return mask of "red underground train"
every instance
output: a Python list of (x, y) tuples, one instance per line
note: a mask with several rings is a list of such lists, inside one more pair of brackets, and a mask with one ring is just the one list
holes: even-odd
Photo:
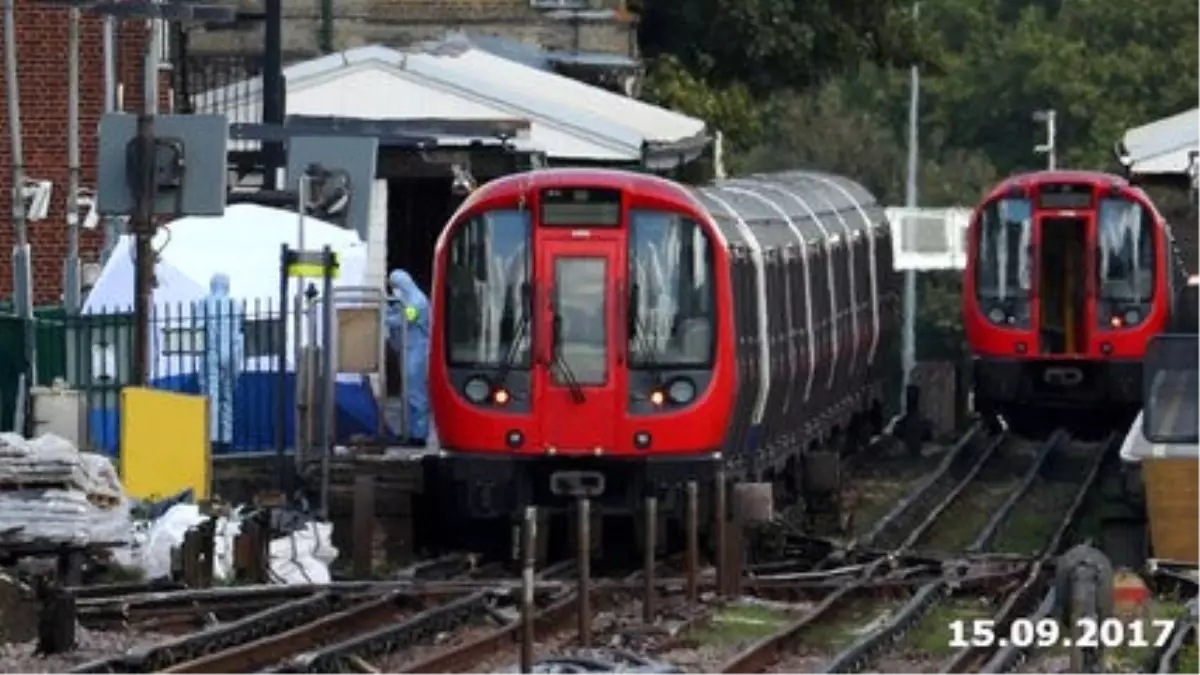
[(1094, 426), (1096, 412), (1118, 412), (1113, 421), (1118, 422), (1141, 406), (1141, 363), (1148, 341), (1167, 327), (1186, 277), (1170, 228), (1143, 191), (1115, 174), (1075, 171), (1043, 171), (1012, 176), (993, 189), (974, 212), (968, 235), (968, 260), (963, 289), (963, 321), (972, 356), (976, 410), (1001, 415), (1012, 425), (1031, 432), (1057, 424), (1059, 417), (1073, 411), (1089, 413)]
[(477, 520), (510, 516), (529, 504), (555, 510), (584, 494), (605, 514), (632, 513), (647, 494), (659, 495), (661, 512), (678, 514), (684, 482), (710, 479), (722, 467), (728, 479), (781, 480), (798, 486), (806, 456), (825, 456), (832, 439), (882, 425), (885, 377), (891, 376), (896, 290), (889, 231), (882, 209), (864, 188), (844, 178), (821, 173), (793, 172), (718, 182), (695, 188), (648, 175), (599, 169), (546, 169), (505, 177), (482, 186), (454, 214), (437, 242), (434, 267), (430, 394), (440, 444), (438, 487), (441, 515)]

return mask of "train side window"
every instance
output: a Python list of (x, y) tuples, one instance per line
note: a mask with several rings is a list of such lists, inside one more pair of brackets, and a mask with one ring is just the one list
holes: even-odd
[(445, 282), (447, 320), (444, 326), (448, 361), (452, 366), (477, 368), (510, 366), (517, 368), (529, 368), (531, 339), (528, 283), (531, 261), (528, 254), (531, 226), (530, 212), (519, 210), (495, 210), (478, 215), (456, 227), (448, 246)]

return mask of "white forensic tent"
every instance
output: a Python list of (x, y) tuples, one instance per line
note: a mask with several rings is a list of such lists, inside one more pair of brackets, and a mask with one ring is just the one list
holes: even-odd
[[(184, 217), (167, 224), (154, 236), (153, 247), (158, 254), (152, 303), (155, 314), (152, 348), (157, 363), (152, 363), (152, 373), (180, 369), (179, 350), (167, 347), (170, 339), (164, 328), (175, 325), (175, 318), (189, 325), (191, 308), (207, 296), (212, 275), (222, 272), (230, 277), (230, 297), (245, 304), (247, 325), (255, 322), (256, 315), (269, 322), (279, 306), (281, 244), (298, 247), (298, 215), (290, 211), (250, 204), (229, 205), (222, 217)], [(131, 311), (134, 303), (135, 243), (131, 234), (120, 238), (81, 309), (84, 314), (104, 315)], [(334, 283), (335, 287), (364, 287), (367, 267), (366, 246), (355, 232), (312, 217), (305, 217), (305, 250), (320, 251), (326, 244), (339, 256), (340, 272)], [(246, 368), (250, 370), (272, 368), (271, 354), (257, 353), (248, 344)], [(309, 280), (293, 279), (289, 281), (288, 307), (291, 312), (293, 299)], [(294, 345), (291, 339), (293, 324), (288, 320), (289, 361)], [(93, 372), (98, 358), (109, 360), (109, 355), (96, 354), (93, 347)], [(320, 279), (312, 281), (320, 291)]]
[[(230, 277), (230, 297), (247, 304), (243, 330), (245, 357), (234, 385), (232, 451), (259, 452), (275, 446), (275, 416), (265, 412), (277, 410), (279, 335), (286, 337), (286, 423), (282, 433), (288, 447), (294, 447), (295, 409), (288, 401), (295, 394), (295, 342), (294, 297), (311, 282), (321, 289), (321, 279), (290, 279), (287, 297), (289, 319), (281, 329), (278, 318), (281, 245), (298, 248), (298, 215), (290, 211), (246, 204), (228, 206), (222, 217), (185, 217), (169, 223), (158, 232), (152, 244), (159, 256), (155, 268), (157, 285), (151, 298), (155, 314), (150, 335), (150, 384), (160, 389), (196, 393), (199, 385), (196, 375), (204, 360), (204, 321), (191, 312), (208, 295), (211, 276), (222, 272)], [(91, 351), (91, 382), (120, 381), (128, 363), (117, 354), (130, 354), (131, 331), (105, 317), (114, 314), (128, 315), (134, 300), (134, 241), (129, 235), (121, 238), (84, 303), (83, 312), (96, 320), (80, 324)], [(339, 256), (340, 273), (334, 280), (334, 289), (366, 287), (366, 246), (354, 232), (314, 218), (305, 218), (304, 250), (317, 252), (327, 245)], [(339, 442), (358, 434), (372, 434), (377, 428), (377, 405), (368, 380), (357, 373), (338, 374), (335, 390), (336, 426)], [(110, 399), (89, 411), (94, 443), (114, 453), (119, 446), (119, 410)]]

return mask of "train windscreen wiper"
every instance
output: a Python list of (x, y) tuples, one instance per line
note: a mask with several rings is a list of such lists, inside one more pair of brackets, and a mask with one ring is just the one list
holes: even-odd
[(557, 366), (560, 374), (567, 387), (574, 402), (580, 405), (586, 401), (586, 395), (570, 367), (562, 355), (560, 350), (561, 324), (562, 320), (557, 310), (552, 310), (552, 333), (551, 356), (551, 367)]
[(498, 372), (496, 380), (496, 386), (502, 389), (506, 388), (506, 379), (516, 364), (516, 359), (519, 352), (522, 340), (529, 334), (532, 318), (533, 298), (528, 284), (522, 284), (522, 315), (514, 332), (513, 341)]
[(631, 288), (631, 295), (628, 314), (629, 325), (628, 330), (634, 337), (635, 346), (643, 366), (648, 371), (655, 386), (661, 384), (661, 368), (659, 364), (659, 350), (655, 347), (652, 339), (648, 337), (649, 331), (642, 319), (637, 307), (638, 286), (635, 282)]

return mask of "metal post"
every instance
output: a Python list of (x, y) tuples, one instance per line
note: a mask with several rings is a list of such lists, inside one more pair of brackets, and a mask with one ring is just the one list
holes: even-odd
[(714, 481), (714, 523), (716, 551), (716, 558), (718, 569), (717, 581), (720, 594), (724, 595), (726, 568), (727, 563), (726, 546), (726, 529), (727, 497), (725, 473), (724, 469), (717, 469)]
[(77, 314), (80, 308), (80, 265), (79, 252), (80, 222), (78, 198), (80, 187), (80, 171), (79, 105), (80, 87), (79, 73), (80, 63), (80, 9), (73, 7), (68, 10), (68, 155), (69, 177), (67, 193), (66, 217), (68, 229), (68, 246), (64, 272), (64, 303), (68, 314)]
[[(282, 72), (282, 0), (264, 0), (264, 57), (262, 79), (262, 123), (267, 124), (282, 124), (284, 117), (283, 97), (284, 87)], [(277, 142), (264, 143), (264, 182), (270, 187), (277, 187), (277, 170), (283, 166), (283, 145)]]
[(687, 484), (686, 543), (686, 590), (688, 602), (694, 606), (698, 599), (699, 552), (699, 506), (698, 485), (695, 481), (691, 481)]
[[(276, 350), (277, 366), (277, 376), (275, 438), (277, 466), (277, 479), (280, 492), (285, 495), (290, 495), (291, 483), (287, 475), (286, 446), (287, 404), (287, 348), (286, 330)], [(285, 244), (281, 244), (280, 267), (279, 272), (280, 278), (279, 299), (280, 325), (286, 327), (289, 280), (289, 247)]]
[(324, 246), (322, 254), (323, 278), (322, 303), (322, 375), (321, 379), (322, 403), (319, 428), (322, 456), (321, 500), (324, 517), (329, 519), (329, 505), (330, 469), (335, 410), (334, 401), (336, 393), (335, 384), (334, 351), (335, 346), (334, 321), (333, 275), (334, 255), (330, 246)]
[[(104, 72), (105, 113), (117, 112), (117, 89), (118, 85), (117, 64), (116, 19), (112, 16), (105, 16), (103, 20), (103, 50)], [(105, 237), (102, 254), (102, 262), (107, 262), (112, 251), (115, 247), (120, 235), (119, 228), (120, 219), (110, 216), (103, 217)]]
[(644, 582), (643, 619), (645, 623), (649, 624), (654, 622), (656, 612), (655, 601), (655, 553), (657, 542), (657, 500), (655, 496), (646, 496), (645, 501), (645, 539), (643, 543), (644, 549)]
[(521, 629), (520, 656), (520, 673), (531, 673), (533, 669), (533, 653), (535, 640), (534, 621), (534, 577), (536, 560), (537, 516), (536, 507), (529, 506), (525, 509), (522, 533), (523, 572), (522, 578)]
[(12, 213), (15, 235), (13, 251), (14, 297), (17, 313), (24, 321), (24, 354), (26, 365), (26, 390), (37, 384), (36, 371), (36, 348), (32, 293), (31, 268), (31, 254), (28, 237), (28, 223), (23, 194), (25, 176), (19, 93), (15, 5), (15, 0), (6, 0), (4, 6), (4, 28), (5, 78), (7, 86), (7, 101), (12, 157)]
[[(908, 170), (906, 190), (906, 206), (910, 209), (916, 208), (918, 199), (919, 133), (920, 74), (918, 65), (913, 65), (910, 70), (910, 85), (908, 151)], [(917, 285), (916, 270), (905, 270), (905, 282), (903, 304), (904, 318), (902, 352), (903, 376), (901, 394), (909, 385), (916, 360), (915, 329), (915, 321), (917, 309)], [(919, 3), (914, 3), (913, 8), (914, 21), (919, 17)]]
[(579, 586), (578, 593), (578, 637), (580, 645), (586, 648), (591, 646), (591, 620), (590, 597), (591, 588), (590, 583), (591, 534), (590, 529), (590, 501), (586, 498), (578, 498), (577, 503), (577, 514), (578, 582)]
[(1056, 167), (1056, 110), (1052, 109), (1036, 111), (1033, 115), (1034, 121), (1045, 123), (1046, 131), (1046, 142), (1042, 144), (1037, 144), (1034, 149), (1035, 154), (1043, 154), (1047, 155), (1047, 168), (1053, 171)]
[(132, 367), (132, 382), (143, 386), (147, 384), (150, 359), (149, 325), (154, 269), (153, 252), (151, 243), (155, 228), (154, 210), (157, 187), (155, 166), (156, 160), (155, 119), (158, 109), (158, 77), (163, 19), (152, 17), (144, 67), (144, 112), (138, 117), (137, 144), (141, 171), (132, 226), (136, 239), (135, 263), (134, 344), (134, 361)]

